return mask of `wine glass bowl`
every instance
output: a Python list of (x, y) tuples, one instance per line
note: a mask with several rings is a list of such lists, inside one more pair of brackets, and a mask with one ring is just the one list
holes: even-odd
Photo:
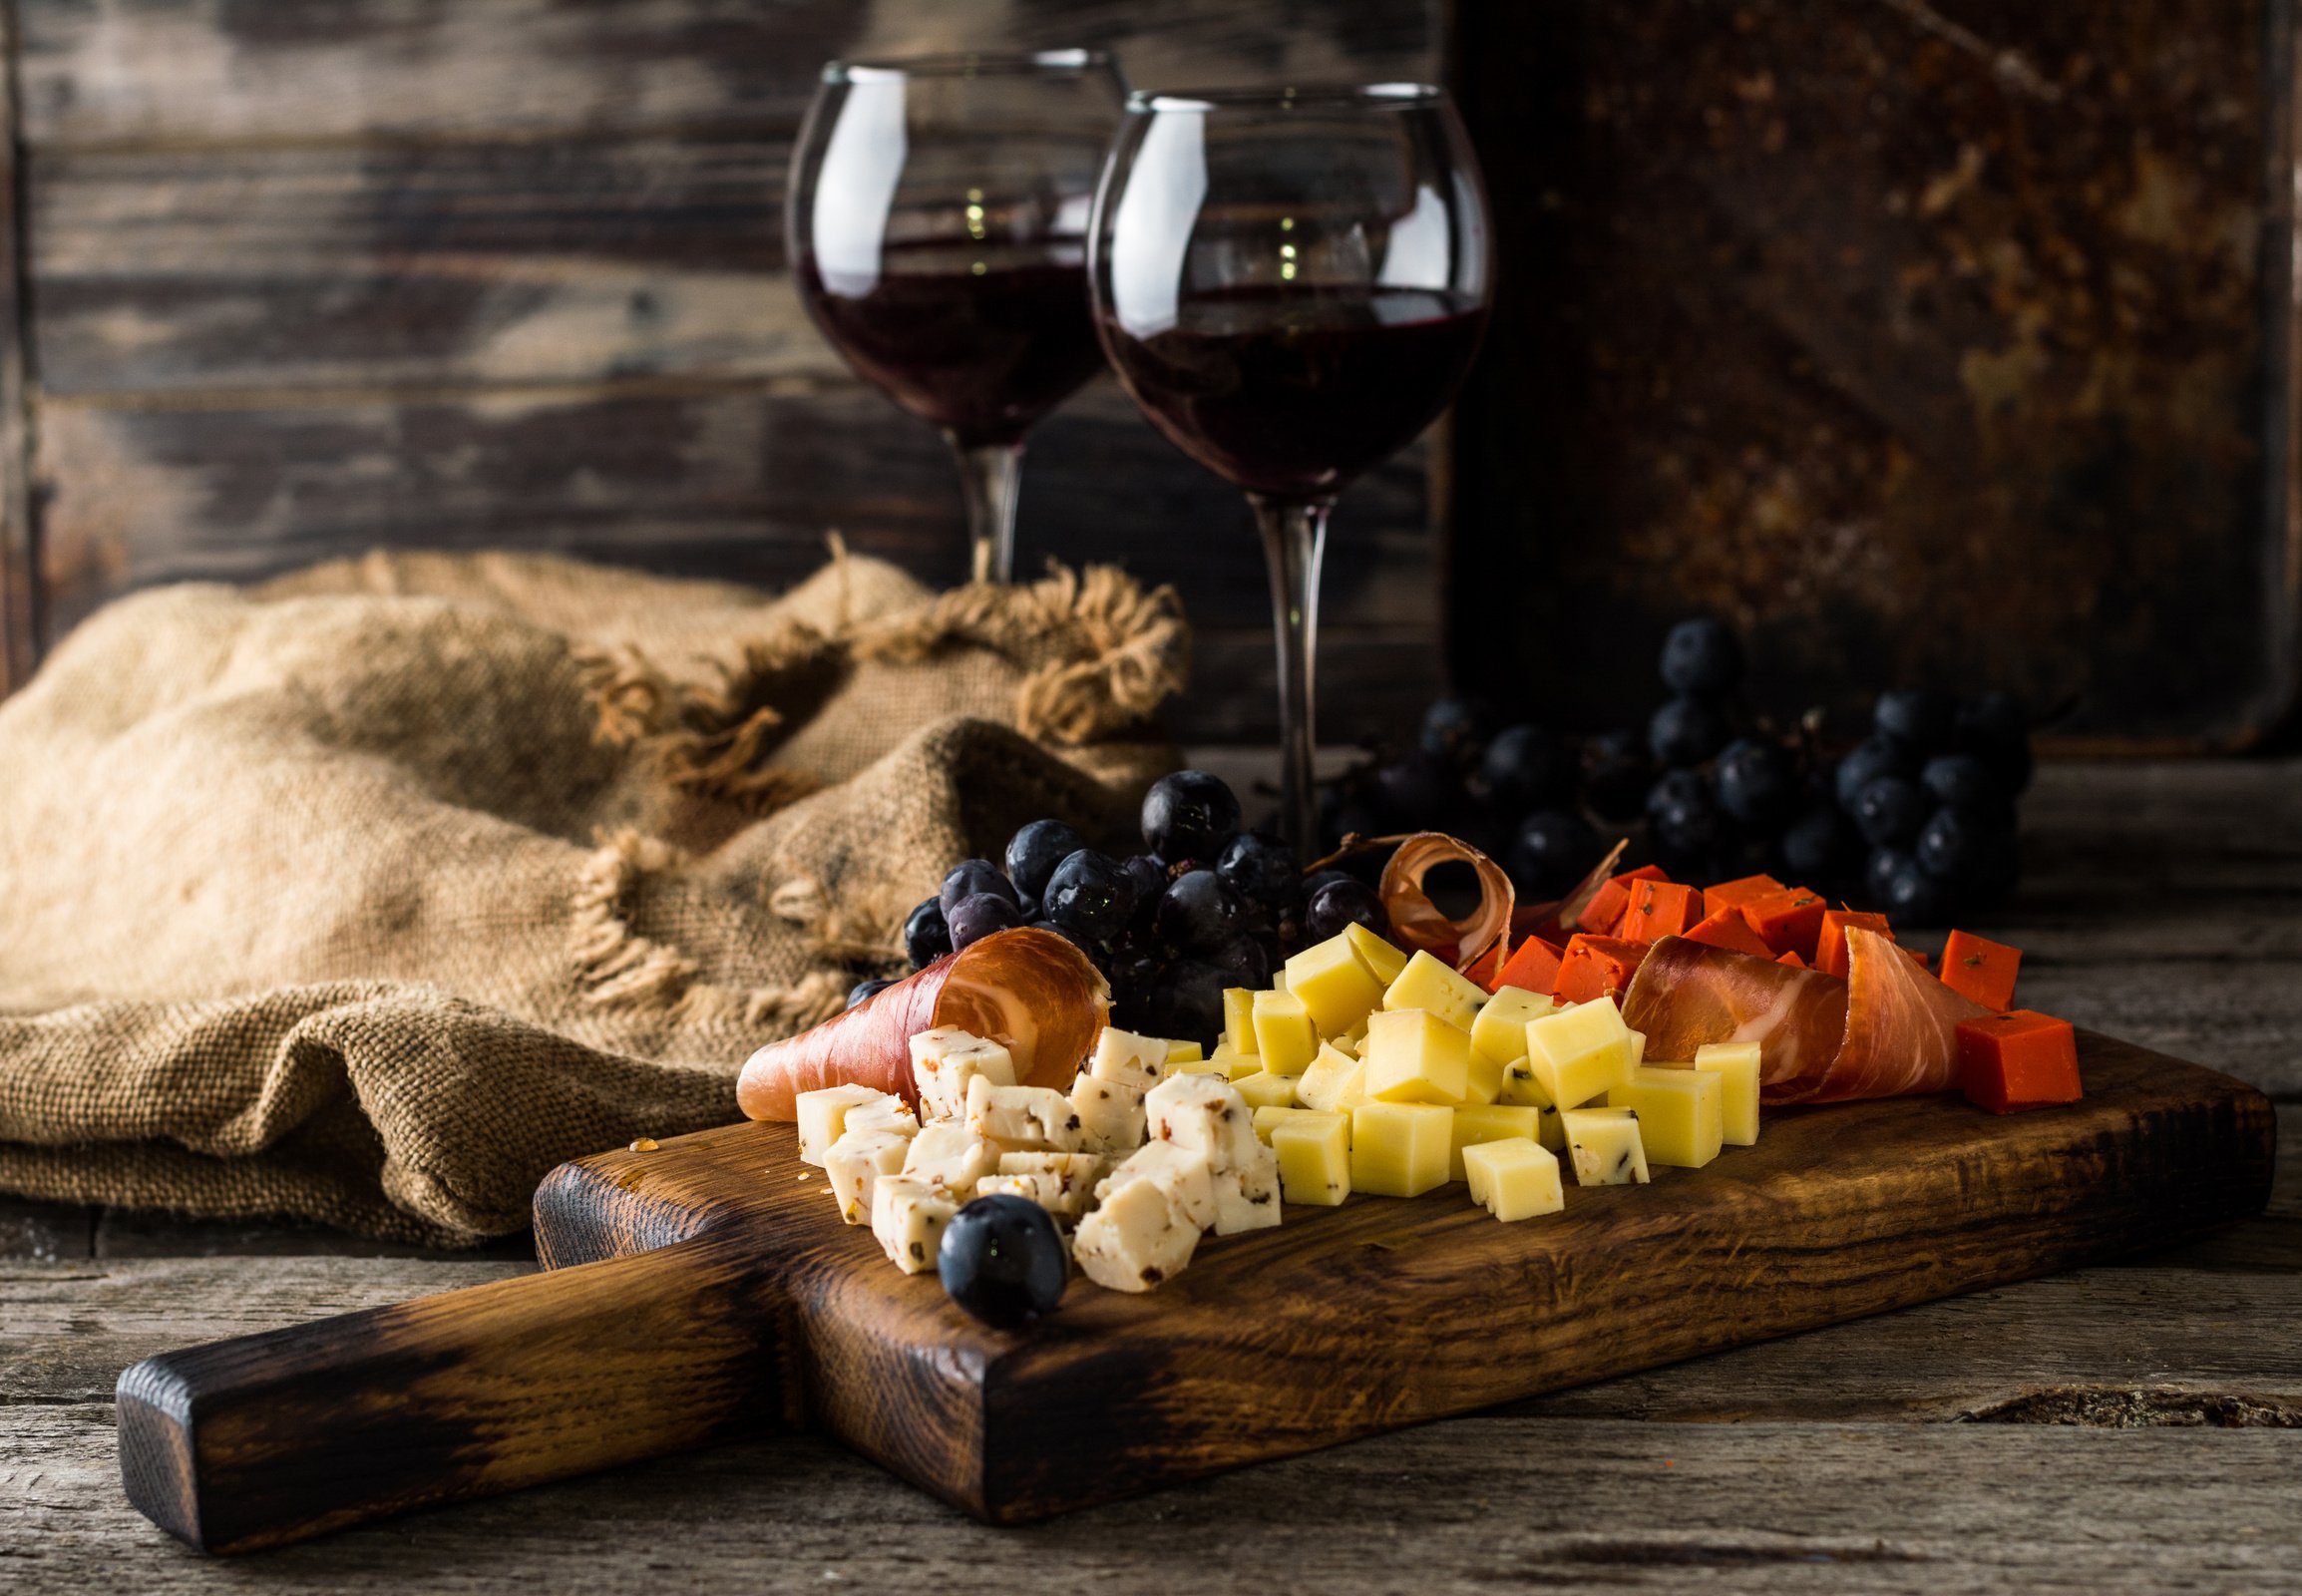
[(1087, 262), (1097, 331), (1120, 381), (1154, 425), (1183, 451), (1249, 494), (1266, 545), (1278, 637), (1284, 789), (1281, 826), (1301, 850), (1316, 842), (1312, 765), (1318, 589), (1329, 510), (1343, 487), (1413, 440), (1452, 399), (1479, 348), (1492, 291), (1487, 203), (1467, 137), (1442, 91), (1420, 84), (1133, 95), (1097, 194)]
[(945, 434), (960, 463), (976, 580), (1009, 580), (1020, 450), (1029, 427), (1094, 374), (1102, 362), (1087, 304), (1084, 255), (1093, 189), (1123, 101), (1124, 88), (1109, 57), (1086, 50), (1017, 55), (957, 55), (827, 66), (794, 153), (787, 202), (787, 232), (801, 297), (817, 325), (860, 375)]

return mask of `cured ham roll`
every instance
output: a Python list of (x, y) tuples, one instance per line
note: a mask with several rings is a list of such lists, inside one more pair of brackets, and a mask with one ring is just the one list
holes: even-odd
[(1623, 998), (1624, 1021), (1647, 1035), (1647, 1057), (1691, 1060), (1697, 1047), (1710, 1042), (1756, 1041), (1761, 1045), (1761, 1097), (1770, 1104), (1819, 1103), (1952, 1090), (1957, 1086), (1956, 1024), (1988, 1012), (1942, 984), (1884, 935), (1849, 927), (1850, 974), (1845, 980), (1676, 938), (1666, 938), (1653, 948)]
[(938, 1026), (955, 1026), (1005, 1045), (1015, 1063), (1018, 1083), (1066, 1087), (1108, 1017), (1109, 986), (1082, 951), (1053, 932), (1024, 927), (988, 936), (930, 965), (861, 1003), (797, 1035), (762, 1046), (746, 1061), (737, 1084), (738, 1106), (750, 1119), (793, 1120), (799, 1093), (844, 1083), (862, 1084), (919, 1102), (910, 1059), (910, 1036)]

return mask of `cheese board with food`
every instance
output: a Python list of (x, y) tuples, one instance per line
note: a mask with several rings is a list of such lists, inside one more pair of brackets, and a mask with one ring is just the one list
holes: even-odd
[[(843, 1014), (755, 1053), (737, 1083), (745, 1122), (565, 1164), (536, 1196), (540, 1275), (147, 1360), (120, 1379), (121, 1462), (131, 1500), (170, 1531), (210, 1551), (253, 1549), (408, 1508), (517, 1487), (782, 1425), (814, 1425), (987, 1522), (1017, 1523), (1247, 1463), (2164, 1243), (2258, 1210), (2268, 1197), (2275, 1127), (2268, 1100), (2232, 1078), (2015, 1006), (2019, 951), (1957, 932), (1936, 962), (1897, 943), (1893, 926), (1764, 875), (1698, 887), (1610, 858), (1556, 902), (1519, 907), (1508, 876), (1475, 848), (1436, 833), (1393, 838), (1379, 884), (1321, 882), (1252, 970), (1210, 946), (1272, 864), (1210, 781), (1166, 778), (1145, 805), (1151, 872), (1027, 826), (999, 865), (966, 861), (905, 927), (914, 973), (868, 984)], [(1132, 970), (1116, 1015), (1108, 970), (1160, 949), (1164, 968)], [(1469, 867), (1475, 899), (1427, 888), (1442, 866)], [(1129, 1027), (1147, 1013), (1190, 1035)]]

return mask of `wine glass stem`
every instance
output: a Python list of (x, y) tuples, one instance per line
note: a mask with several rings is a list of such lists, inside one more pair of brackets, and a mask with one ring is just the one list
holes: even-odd
[(1005, 585), (1012, 581), (1014, 533), (1019, 493), (1019, 478), (1022, 444), (967, 445), (955, 434), (946, 433), (959, 467), (971, 545), (970, 580)]
[(1281, 718), (1282, 796), (1280, 822), (1284, 836), (1302, 858), (1310, 858), (1320, 840), (1314, 766), (1316, 739), (1314, 705), (1319, 587), (1331, 501), (1278, 501), (1250, 494), (1264, 543), (1273, 602)]

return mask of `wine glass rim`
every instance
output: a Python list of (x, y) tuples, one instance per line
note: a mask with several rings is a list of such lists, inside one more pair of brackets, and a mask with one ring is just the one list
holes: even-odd
[(1318, 109), (1399, 110), (1425, 108), (1445, 102), (1445, 92), (1438, 85), (1410, 82), (1386, 82), (1369, 84), (1310, 84), (1242, 88), (1138, 90), (1128, 96), (1127, 111), (1139, 114), (1206, 114), (1240, 110), (1263, 111)]
[(916, 78), (943, 78), (1070, 73), (1081, 73), (1111, 66), (1114, 58), (1108, 51), (1077, 48), (1020, 52), (954, 52), (863, 60), (832, 60), (823, 67), (822, 82), (834, 85), (901, 82)]

